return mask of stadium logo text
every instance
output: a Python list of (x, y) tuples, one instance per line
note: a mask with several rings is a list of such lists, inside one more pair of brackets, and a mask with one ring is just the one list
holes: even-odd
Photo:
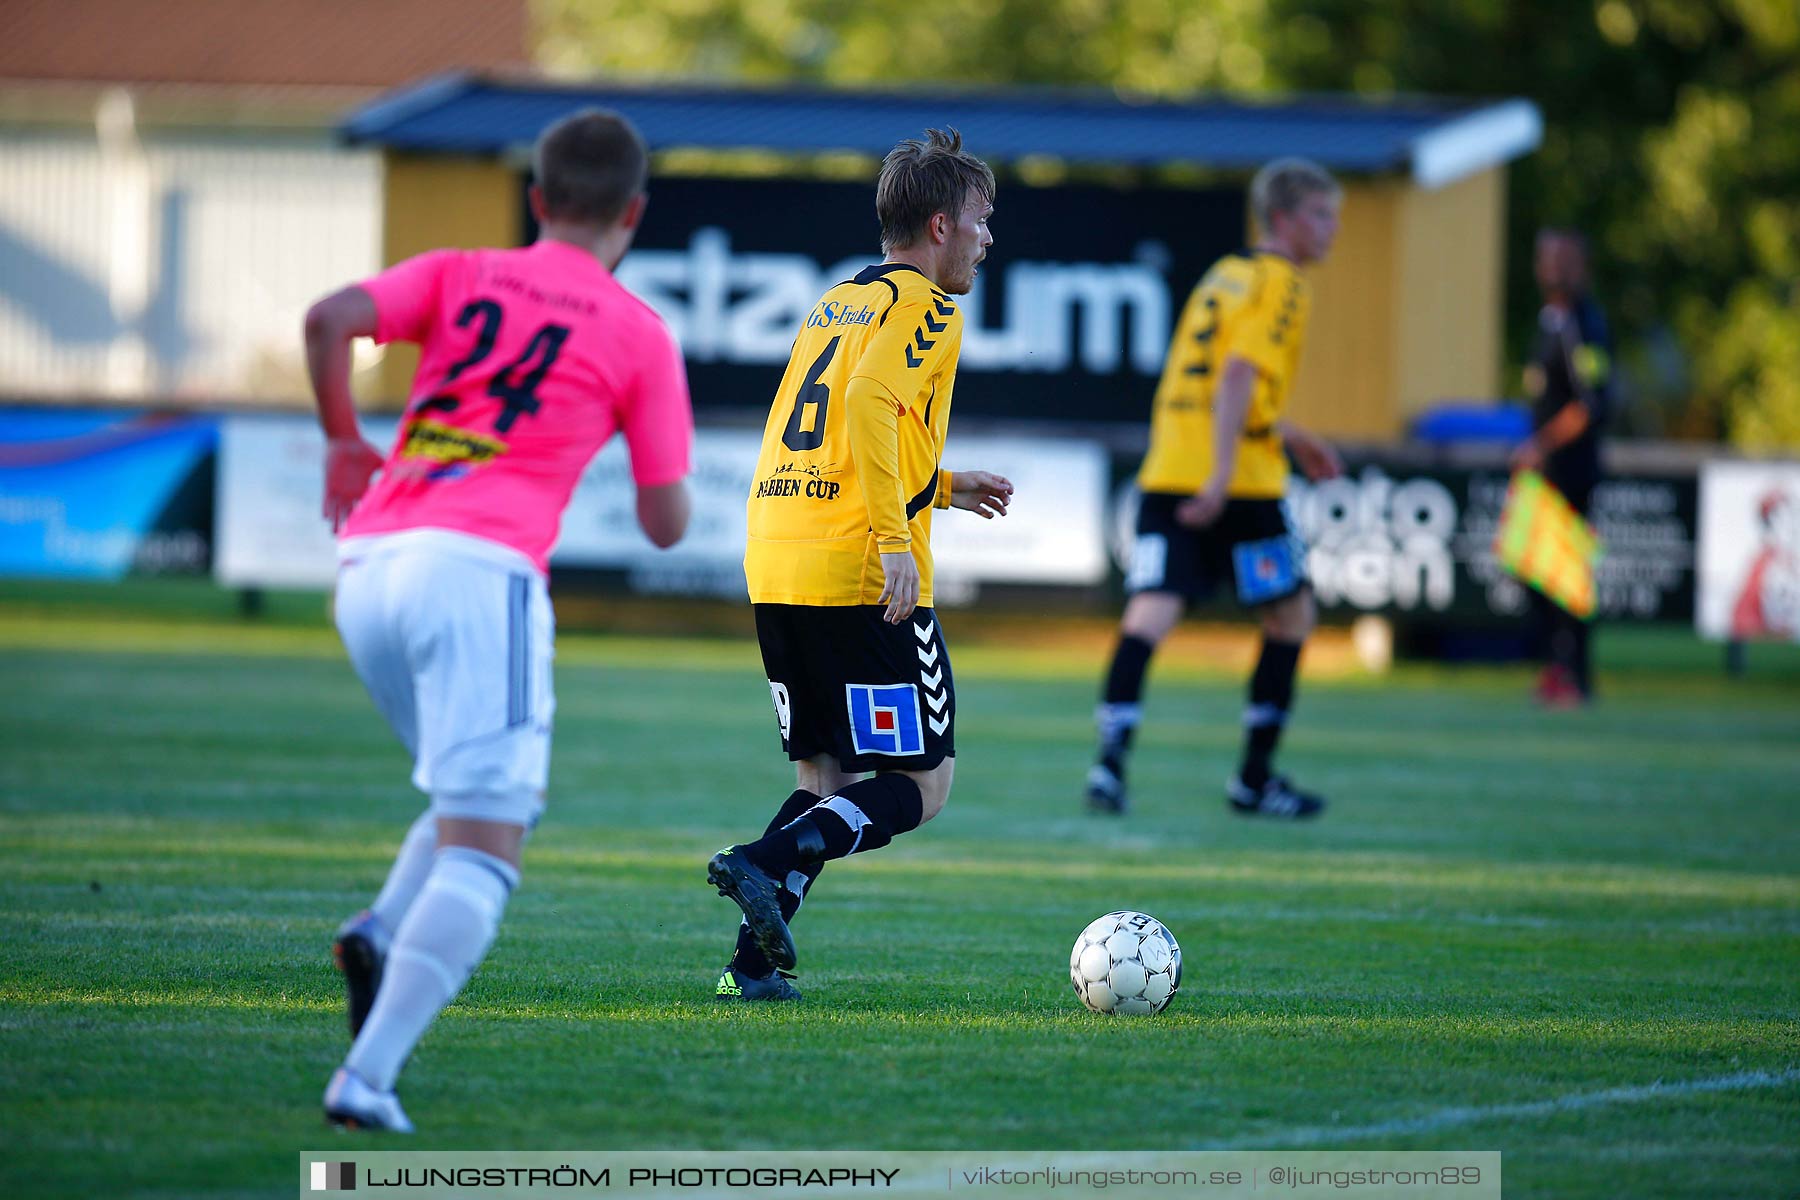
[[(963, 306), (968, 316), (961, 354), (961, 366), (971, 370), (1061, 373), (1075, 367), (1103, 376), (1124, 370), (1151, 377), (1160, 371), (1170, 332), (1172, 304), (1164, 248), (1147, 242), (1129, 262), (1102, 263), (1011, 260), (1004, 265), (1004, 312), (990, 313), (979, 277)], [(863, 324), (863, 310), (841, 308), (833, 315), (817, 303), (820, 294), (874, 262), (863, 256), (824, 266), (806, 254), (734, 251), (727, 230), (709, 225), (696, 230), (683, 250), (637, 248), (620, 266), (619, 280), (651, 304), (669, 325), (690, 361), (772, 365), (788, 360), (796, 325)]]

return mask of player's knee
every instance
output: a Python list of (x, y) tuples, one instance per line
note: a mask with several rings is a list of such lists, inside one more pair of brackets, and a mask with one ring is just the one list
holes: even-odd
[(517, 869), (521, 861), (523, 844), (541, 812), (541, 800), (514, 798), (509, 802), (505, 798), (434, 795), (432, 809), (437, 822), (438, 847), (458, 846), (494, 856)]
[(947, 802), (948, 796), (947, 791), (931, 792), (921, 789), (922, 806), (921, 811), (921, 825), (929, 822), (942, 811)]
[(954, 773), (954, 758), (947, 758), (937, 767), (925, 772), (908, 772), (919, 788), (921, 801), (921, 825), (931, 820), (942, 811), (947, 802)]
[(1302, 641), (1313, 631), (1317, 621), (1317, 608), (1310, 591), (1302, 591), (1269, 607), (1263, 615), (1263, 628), (1267, 636), (1284, 641)]
[(1147, 622), (1127, 620), (1121, 623), (1120, 632), (1122, 636), (1136, 638), (1149, 643), (1153, 646), (1158, 645), (1168, 634), (1173, 627), (1159, 623), (1152, 624)]
[(844, 771), (834, 756), (827, 754), (796, 762), (796, 787), (821, 796), (828, 796), (865, 777), (863, 774)]
[(1181, 616), (1183, 603), (1180, 597), (1171, 593), (1145, 592), (1133, 596), (1127, 604), (1121, 623), (1121, 633), (1156, 644), (1169, 634)]

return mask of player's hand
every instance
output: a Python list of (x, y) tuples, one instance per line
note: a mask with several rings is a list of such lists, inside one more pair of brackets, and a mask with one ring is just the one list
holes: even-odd
[(952, 472), (951, 507), (976, 512), (985, 519), (1006, 515), (1014, 488), (1012, 483), (1004, 477), (988, 471), (973, 470)]
[(382, 466), (383, 456), (376, 447), (361, 437), (329, 439), (326, 452), (323, 514), (336, 532), (366, 491), (373, 475)]
[(1290, 431), (1285, 440), (1302, 471), (1311, 482), (1319, 482), (1336, 478), (1342, 475), (1344, 470), (1342, 461), (1335, 449), (1327, 442), (1311, 435)]
[(1191, 497), (1181, 502), (1176, 509), (1177, 520), (1187, 527), (1202, 528), (1211, 525), (1222, 514), (1226, 501), (1226, 487), (1222, 484), (1209, 484)]
[(1535, 438), (1528, 438), (1515, 449), (1511, 457), (1511, 466), (1516, 471), (1541, 471), (1545, 455)]
[(909, 618), (918, 605), (921, 585), (917, 564), (910, 549), (880, 553), (885, 582), (877, 602), (887, 604), (883, 619), (890, 624), (898, 624)]

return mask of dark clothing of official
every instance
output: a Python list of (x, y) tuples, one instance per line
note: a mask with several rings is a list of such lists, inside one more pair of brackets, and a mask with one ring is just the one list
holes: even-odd
[[(1593, 493), (1602, 476), (1600, 437), (1613, 411), (1612, 342), (1603, 312), (1591, 298), (1584, 295), (1568, 310), (1546, 306), (1540, 313), (1540, 328), (1533, 360), (1542, 383), (1532, 407), (1533, 432), (1544, 430), (1571, 401), (1580, 400), (1588, 410), (1588, 420), (1581, 434), (1546, 457), (1541, 472), (1585, 518), (1590, 512)], [(1592, 695), (1590, 623), (1572, 615), (1534, 590), (1531, 595), (1534, 636), (1544, 661), (1562, 669), (1583, 698)]]
[(1545, 306), (1540, 316), (1540, 330), (1533, 357), (1543, 383), (1532, 409), (1533, 432), (1543, 430), (1572, 400), (1581, 399), (1588, 410), (1588, 422), (1582, 434), (1547, 457), (1542, 474), (1580, 511), (1586, 514), (1591, 494), (1601, 475), (1600, 436), (1613, 411), (1613, 391), (1611, 375), (1612, 343), (1604, 315), (1592, 298), (1583, 296), (1568, 311)]

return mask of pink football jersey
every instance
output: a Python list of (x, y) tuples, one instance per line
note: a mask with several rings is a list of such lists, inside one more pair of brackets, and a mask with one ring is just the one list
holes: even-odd
[(517, 548), (544, 570), (566, 505), (585, 467), (616, 430), (625, 435), (635, 480), (641, 487), (671, 484), (687, 475), (694, 429), (681, 353), (661, 319), (589, 253), (565, 242), (541, 241), (519, 250), (434, 251), (400, 263), (363, 283), (379, 314), (376, 342), (407, 341), (421, 345), (421, 357), (400, 431), (377, 479), (340, 531), (345, 539), (427, 527), (457, 531)]

